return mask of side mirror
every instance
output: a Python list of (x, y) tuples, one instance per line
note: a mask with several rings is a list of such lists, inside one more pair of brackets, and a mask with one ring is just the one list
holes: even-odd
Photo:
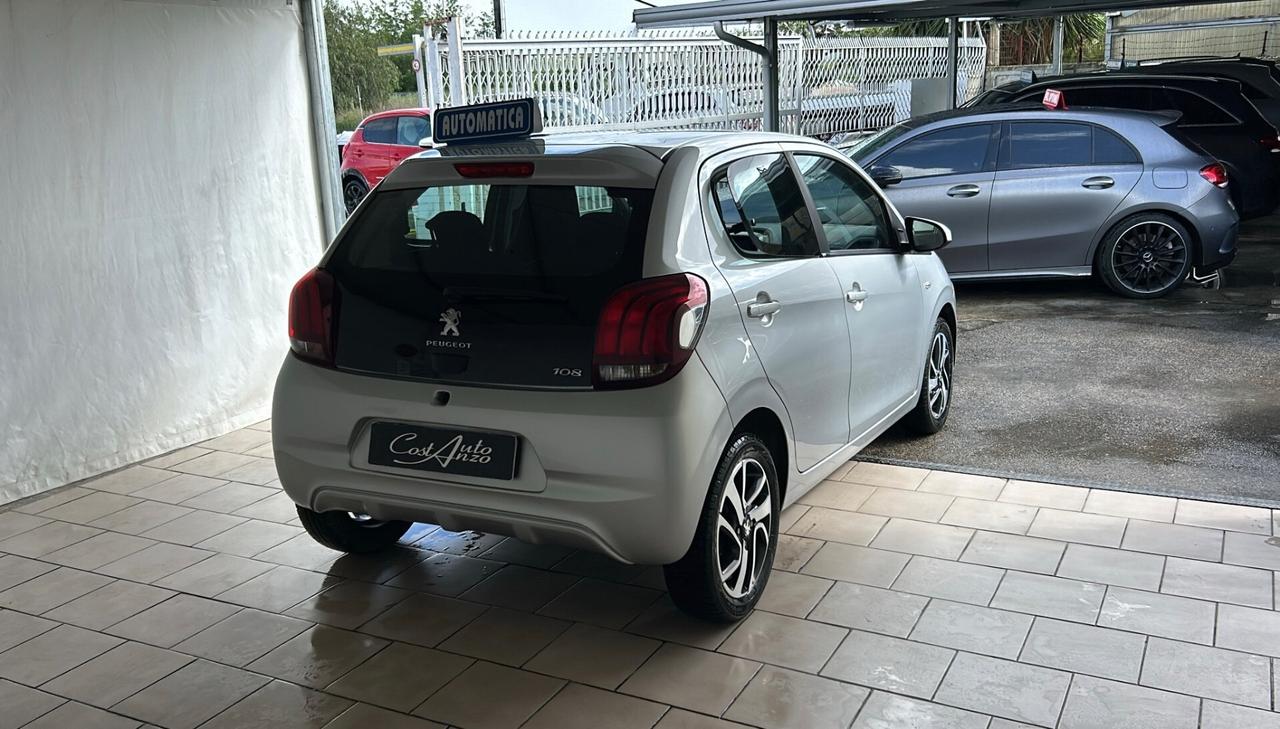
[(926, 219), (909, 217), (905, 220), (907, 227), (907, 232), (912, 251), (925, 252), (935, 251), (944, 247), (952, 242), (952, 233), (948, 227), (940, 223)]
[(868, 174), (877, 185), (884, 188), (899, 184), (903, 181), (903, 176), (901, 172), (898, 168), (891, 166), (877, 166), (869, 169)]
[(423, 149), (429, 149), (433, 148), (434, 144), (432, 137), (424, 137), (418, 141), (418, 146)]

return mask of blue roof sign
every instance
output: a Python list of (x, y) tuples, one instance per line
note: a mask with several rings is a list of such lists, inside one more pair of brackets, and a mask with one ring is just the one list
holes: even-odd
[(542, 131), (542, 121), (539, 107), (533, 98), (506, 101), (475, 105), (443, 108), (436, 111), (433, 127), (433, 136), (437, 144), (460, 144), (525, 138)]

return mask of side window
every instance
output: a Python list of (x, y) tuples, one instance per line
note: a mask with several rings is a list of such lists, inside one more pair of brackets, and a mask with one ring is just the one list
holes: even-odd
[(422, 139), (431, 136), (429, 117), (415, 116), (401, 116), (397, 118), (397, 144), (417, 147)]
[(712, 193), (726, 232), (736, 248), (747, 256), (815, 256), (820, 254), (817, 235), (800, 187), (785, 157), (781, 154), (768, 154), (745, 158), (732, 163), (712, 179)]
[(1101, 127), (1094, 126), (1093, 131), (1093, 164), (1106, 165), (1138, 164), (1142, 161), (1131, 146), (1117, 135)]
[(897, 168), (905, 179), (943, 175), (966, 174), (984, 171), (994, 126), (986, 123), (948, 128), (916, 137), (893, 150), (876, 162), (876, 166), (891, 166)]
[(1010, 134), (1005, 148), (1001, 167), (1008, 169), (1027, 169), (1087, 165), (1092, 163), (1092, 127), (1086, 124), (1053, 122), (1015, 122), (1010, 124)]
[(806, 154), (796, 154), (795, 159), (803, 180), (808, 188), (831, 251), (870, 250), (891, 250), (890, 226), (884, 205), (880, 198), (864, 180), (844, 164), (825, 156)]
[(1222, 125), (1236, 124), (1237, 120), (1222, 108), (1200, 96), (1182, 89), (1172, 88), (1163, 89), (1168, 96), (1169, 102), (1168, 108), (1172, 108), (1182, 112), (1183, 116), (1179, 122), (1179, 126)]
[[(1094, 87), (1067, 88), (1063, 93), (1068, 106), (1089, 106), (1106, 107), (1147, 111), (1157, 111), (1166, 110), (1170, 107), (1158, 88), (1139, 86), (1100, 86)], [(1040, 98), (1043, 94), (1042, 90), (1035, 98)]]
[(395, 144), (397, 136), (397, 123), (395, 117), (387, 117), (373, 120), (366, 123), (363, 128), (363, 138), (365, 142), (385, 144)]

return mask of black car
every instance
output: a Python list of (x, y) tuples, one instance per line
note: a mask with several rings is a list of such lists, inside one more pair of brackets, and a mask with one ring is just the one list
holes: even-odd
[(1175, 111), (1182, 114), (1174, 129), (1181, 141), (1221, 161), (1234, 181), (1230, 191), (1243, 219), (1270, 214), (1280, 203), (1280, 139), (1275, 128), (1244, 95), (1239, 82), (1221, 78), (1118, 72), (1043, 78), (1029, 83), (1020, 81), (1000, 86), (977, 97), (965, 106), (976, 106), (1040, 100), (1048, 89), (1060, 90), (1067, 106), (1107, 107), (1148, 111)]
[(1215, 58), (1207, 57), (1152, 60), (1141, 62), (1138, 66), (1126, 68), (1124, 72), (1166, 74), (1231, 79), (1240, 83), (1244, 94), (1267, 120), (1280, 128), (1280, 71), (1274, 61), (1245, 57)]

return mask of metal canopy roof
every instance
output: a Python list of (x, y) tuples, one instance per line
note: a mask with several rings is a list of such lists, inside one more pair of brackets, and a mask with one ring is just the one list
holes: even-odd
[(641, 28), (711, 24), (715, 22), (738, 22), (768, 18), (783, 20), (843, 20), (869, 24), (936, 18), (962, 17), (1020, 18), (1115, 10), (1132, 10), (1180, 5), (1208, 4), (1214, 0), (1071, 0), (1066, 2), (1050, 0), (962, 0), (958, 2), (944, 2), (940, 0), (712, 0), (688, 4), (638, 9), (633, 12), (634, 23)]

